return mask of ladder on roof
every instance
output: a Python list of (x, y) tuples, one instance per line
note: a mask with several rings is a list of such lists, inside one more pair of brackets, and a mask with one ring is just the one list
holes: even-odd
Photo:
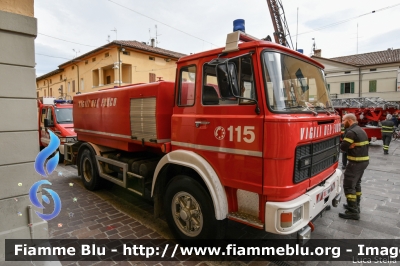
[(399, 109), (399, 103), (397, 102), (387, 101), (379, 97), (358, 97), (354, 98), (350, 98), (332, 99), (332, 103), (334, 108), (364, 108), (368, 107), (377, 108), (381, 107), (380, 108), (384, 109), (392, 107)]

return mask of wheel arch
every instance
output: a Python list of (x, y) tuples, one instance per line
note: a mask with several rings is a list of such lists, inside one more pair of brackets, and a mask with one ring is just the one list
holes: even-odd
[(159, 197), (158, 192), (167, 184), (166, 176), (172, 166), (182, 166), (190, 169), (197, 173), (198, 176), (205, 185), (211, 197), (214, 206), (215, 216), (217, 220), (222, 220), (226, 218), (228, 213), (228, 204), (225, 190), (212, 166), (201, 156), (191, 151), (179, 150), (166, 154), (159, 162), (154, 173), (151, 194), (152, 198), (153, 196)]

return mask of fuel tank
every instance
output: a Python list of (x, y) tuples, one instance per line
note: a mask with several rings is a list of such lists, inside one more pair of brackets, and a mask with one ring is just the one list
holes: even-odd
[(78, 95), (74, 97), (74, 103), (73, 114), (76, 134), (79, 141), (91, 142), (95, 144), (131, 152), (142, 150), (147, 146), (152, 147), (161, 147), (165, 142), (169, 142), (171, 138), (171, 119), (174, 102), (174, 82), (169, 82), (162, 81), (147, 84), (131, 85)]

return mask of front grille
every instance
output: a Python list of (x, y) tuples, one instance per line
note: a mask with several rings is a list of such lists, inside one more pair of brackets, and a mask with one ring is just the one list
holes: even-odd
[(298, 183), (307, 179), (323, 171), (331, 166), (338, 161), (339, 155), (339, 137), (335, 137), (330, 139), (310, 144), (299, 146), (296, 149), (295, 160), (294, 183)]

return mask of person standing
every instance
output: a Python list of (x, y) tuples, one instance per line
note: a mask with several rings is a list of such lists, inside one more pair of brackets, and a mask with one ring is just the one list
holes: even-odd
[(360, 220), (360, 205), (362, 192), (361, 191), (361, 181), (363, 174), (369, 163), (368, 149), (369, 145), (368, 137), (366, 133), (357, 123), (357, 119), (354, 114), (348, 113), (343, 118), (343, 122), (347, 131), (340, 147), (343, 152), (347, 152), (348, 163), (344, 173), (343, 188), (348, 203), (343, 205), (346, 209), (344, 213), (339, 213), (339, 218), (348, 219)]
[(396, 113), (392, 115), (392, 119), (391, 119), (394, 124), (394, 128), (395, 126), (397, 128), (399, 123), (398, 122), (398, 114)]
[(392, 120), (392, 115), (387, 113), (386, 120), (382, 121), (381, 124), (382, 125), (381, 129), (383, 145), (384, 154), (387, 155), (389, 154), (389, 147), (394, 129), (394, 124)]

